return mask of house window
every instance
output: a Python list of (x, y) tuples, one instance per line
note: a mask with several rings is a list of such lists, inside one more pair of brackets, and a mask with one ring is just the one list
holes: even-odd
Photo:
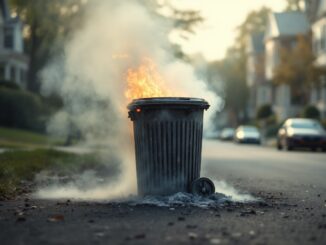
[(4, 30), (4, 47), (8, 49), (13, 49), (14, 45), (14, 39), (13, 32), (13, 28), (9, 27), (5, 27)]

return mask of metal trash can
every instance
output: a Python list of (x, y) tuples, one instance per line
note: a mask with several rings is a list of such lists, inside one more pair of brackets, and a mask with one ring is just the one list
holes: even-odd
[(178, 192), (191, 192), (193, 181), (198, 180), (200, 175), (203, 125), (203, 111), (209, 108), (209, 104), (204, 99), (175, 97), (159, 97), (155, 98), (145, 98), (133, 100), (128, 106), (130, 119), (133, 121), (135, 146), (138, 194), (142, 196), (147, 195), (166, 195)]

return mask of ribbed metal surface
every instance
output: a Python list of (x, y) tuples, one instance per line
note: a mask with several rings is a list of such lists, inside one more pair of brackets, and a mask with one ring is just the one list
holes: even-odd
[(203, 112), (201, 110), (193, 112), (188, 112), (186, 118), (182, 118), (182, 115), (167, 118), (168, 120), (157, 119), (157, 117), (148, 117), (144, 119), (142, 117), (134, 121), (134, 130), (136, 157), (136, 162), (138, 186), (138, 192), (140, 195), (169, 194), (182, 191), (189, 192), (189, 185), (200, 176), (202, 137), (203, 126), (202, 121)]

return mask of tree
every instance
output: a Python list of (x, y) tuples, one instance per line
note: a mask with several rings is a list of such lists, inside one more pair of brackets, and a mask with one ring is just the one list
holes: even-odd
[[(25, 34), (26, 52), (29, 57), (30, 62), (29, 66), (28, 85), (28, 89), (34, 92), (38, 92), (40, 85), (38, 78), (39, 71), (43, 69), (52, 54), (61, 53), (64, 41), (68, 38), (71, 31), (78, 28), (82, 23), (83, 16), (88, 5), (92, 1), (72, 0), (58, 0), (54, 1), (46, 0), (35, 0), (31, 1), (21, 0), (10, 0), (11, 8), (18, 14), (25, 24)], [(173, 5), (166, 3), (163, 4), (170, 9), (170, 14), (166, 16), (157, 13), (158, 8), (163, 7), (157, 1), (151, 0), (141, 1), (137, 1), (141, 4), (156, 17), (160, 17), (173, 22), (173, 27), (180, 31), (184, 31), (188, 33), (194, 33), (196, 25), (203, 21), (199, 11), (185, 10), (176, 10)], [(176, 55), (181, 58), (185, 56), (179, 47), (173, 46)]]
[(304, 0), (286, 0), (286, 6), (285, 10), (288, 11), (303, 11), (304, 6), (305, 2)]
[(266, 7), (262, 7), (261, 9), (257, 11), (253, 11), (249, 13), (243, 23), (237, 27), (237, 32), (238, 32), (234, 46), (239, 48), (240, 49), (245, 51), (247, 43), (248, 36), (255, 33), (265, 32), (267, 26), (268, 20), (268, 16), (271, 11), (272, 10)]
[(267, 119), (273, 115), (274, 114), (272, 108), (270, 104), (265, 104), (258, 108), (256, 117), (258, 120), (262, 120)]
[(249, 36), (255, 33), (263, 32), (266, 28), (268, 19), (268, 14), (270, 13), (270, 9), (264, 7), (257, 11), (254, 11), (248, 14), (245, 20), (237, 29), (237, 36), (234, 44), (227, 52), (225, 59), (220, 62), (217, 66), (218, 71), (224, 81), (225, 99), (225, 107), (229, 112), (233, 121), (233, 124), (238, 124), (242, 121), (246, 121), (246, 108), (248, 96), (248, 89), (246, 83), (246, 74), (247, 60), (246, 47)]
[(217, 68), (220, 75), (224, 83), (224, 92), (225, 108), (228, 112), (230, 117), (231, 123), (235, 126), (242, 121), (241, 114), (245, 109), (245, 104), (247, 100), (248, 92), (246, 87), (246, 83), (243, 76), (243, 61), (237, 50), (229, 49), (228, 53), (225, 59), (217, 63)]
[(320, 118), (320, 111), (316, 107), (312, 105), (309, 105), (305, 107), (303, 111), (303, 117), (308, 118), (319, 120)]
[(300, 34), (297, 38), (294, 48), (291, 48), (292, 45), (290, 44), (280, 49), (280, 63), (276, 67), (274, 71), (274, 83), (278, 85), (281, 84), (286, 84), (290, 85), (292, 93), (292, 97), (295, 103), (304, 103), (305, 101), (307, 89), (305, 89), (318, 80), (317, 77), (319, 72), (314, 65), (314, 55), (311, 47), (311, 43), (309, 38)]
[(9, 0), (13, 10), (18, 14), (25, 24), (25, 37), (26, 49), (25, 51), (29, 57), (30, 62), (29, 66), (28, 85), (28, 89), (34, 92), (38, 92), (39, 90), (38, 72), (42, 69), (47, 62), (51, 54), (62, 47), (60, 44), (68, 35), (71, 29), (77, 27), (79, 18), (81, 16), (83, 3), (79, 0), (58, 0), (54, 1), (42, 0), (35, 0), (31, 1), (21, 0)]

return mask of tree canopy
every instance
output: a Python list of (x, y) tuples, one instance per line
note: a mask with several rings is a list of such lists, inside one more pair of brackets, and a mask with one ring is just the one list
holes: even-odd
[[(40, 85), (38, 79), (38, 72), (43, 69), (52, 54), (55, 54), (60, 52), (67, 37), (82, 24), (83, 17), (90, 0), (35, 0), (31, 1), (21, 0), (9, 0), (10, 4), (14, 12), (18, 14), (23, 21), (25, 25), (24, 35), (25, 39), (25, 51), (30, 60), (30, 65), (28, 80), (28, 89), (34, 92), (38, 92)], [(199, 23), (203, 21), (199, 11), (187, 10), (179, 10), (167, 2), (164, 3), (165, 7), (169, 9), (170, 14), (166, 16), (159, 14), (158, 9), (163, 6), (154, 0), (150, 0), (142, 1), (137, 1), (158, 17), (167, 19), (173, 23), (172, 28), (190, 33), (195, 33), (195, 28)], [(173, 49), (178, 57), (182, 58), (184, 55), (179, 47), (174, 44)]]
[(305, 2), (305, 0), (286, 0), (286, 6), (285, 10), (288, 11), (302, 11), (305, 9), (303, 9)]
[(228, 50), (224, 59), (217, 63), (217, 69), (223, 80), (224, 86), (225, 109), (227, 109), (232, 116), (233, 124), (237, 124), (246, 119), (246, 108), (248, 96), (248, 90), (246, 82), (247, 54), (247, 47), (248, 39), (251, 35), (265, 31), (268, 20), (268, 15), (271, 10), (265, 7), (264, 7), (259, 10), (250, 12), (242, 24), (238, 26), (236, 39), (234, 43)]
[(311, 43), (308, 36), (298, 35), (294, 48), (282, 47), (280, 51), (280, 64), (276, 68), (274, 72), (274, 82), (277, 84), (292, 84), (301, 85), (308, 84), (316, 80), (316, 71), (313, 63), (314, 59), (314, 55), (311, 47)]
[(58, 0), (54, 1), (44, 0), (35, 0), (31, 1), (21, 0), (9, 0), (13, 11), (17, 13), (25, 24), (24, 34), (25, 42), (25, 51), (30, 60), (30, 65), (28, 80), (28, 89), (37, 93), (39, 89), (38, 72), (43, 68), (51, 54), (61, 48), (60, 43), (70, 33), (71, 29), (76, 27), (78, 25), (83, 8), (84, 2), (79, 0)]

